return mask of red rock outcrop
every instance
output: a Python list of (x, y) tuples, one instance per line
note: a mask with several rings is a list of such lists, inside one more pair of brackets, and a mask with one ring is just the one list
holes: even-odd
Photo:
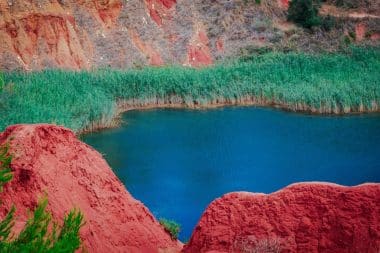
[[(23, 68), (26, 69), (38, 68), (39, 62), (44, 61), (53, 61), (51, 65), (59, 66), (64, 68), (85, 69), (89, 67), (89, 63), (84, 48), (88, 42), (80, 34), (77, 28), (74, 17), (71, 13), (64, 10), (57, 2), (53, 1), (47, 4), (43, 8), (32, 3), (27, 4), (16, 11), (11, 11), (16, 8), (11, 6), (4, 0), (0, 0), (0, 10), (1, 14), (0, 21), (0, 56), (4, 51), (13, 54)], [(86, 53), (90, 53), (90, 48), (88, 48)]]
[(371, 35), (370, 38), (371, 40), (375, 41), (380, 40), (380, 33), (375, 33)]
[(169, 20), (173, 18), (172, 17), (173, 9), (176, 3), (176, 0), (145, 0), (145, 3), (147, 8), (149, 12), (150, 17), (155, 21), (158, 26), (162, 26), (165, 21), (165, 20)]
[(224, 50), (224, 42), (222, 38), (218, 38), (216, 42), (216, 48), (218, 52), (223, 52)]
[(83, 6), (88, 10), (89, 10), (100, 23), (105, 25), (105, 27), (110, 28), (114, 26), (115, 26), (117, 18), (119, 17), (122, 7), (122, 1), (120, 0), (105, 0), (101, 1), (91, 0), (82, 0), (77, 2)]
[(188, 48), (188, 59), (187, 61), (190, 66), (197, 67), (209, 65), (213, 63), (211, 52), (209, 46), (209, 40), (207, 35), (204, 30), (203, 26), (199, 26), (195, 29), (195, 33), (193, 37), (190, 42), (190, 44)]
[(356, 41), (359, 42), (364, 40), (366, 34), (367, 28), (365, 24), (363, 23), (358, 23), (355, 27)]
[(277, 192), (268, 195), (239, 192), (227, 194), (211, 203), (204, 213), (183, 251), (187, 253), (198, 252), (259, 252), (264, 253), (271, 252), (290, 252), (307, 253), (320, 252), (343, 253), (356, 252), (377, 253), (380, 249), (380, 184), (365, 184), (353, 187), (345, 187), (333, 184), (321, 183), (302, 183), (289, 186)]
[[(288, 39), (296, 49), (314, 52), (320, 50), (322, 45), (331, 45), (326, 51), (333, 51), (342, 41), (340, 24), (335, 32), (303, 33), (299, 36), (291, 36), (293, 28), (288, 32), (273, 25), (286, 22), (286, 12), (289, 0), (268, 0), (260, 4), (250, 1), (228, 1), (220, 0), (206, 1), (200, 0), (188, 1), (166, 0), (51, 0), (47, 1), (27, 0), (0, 0), (0, 70), (39, 70), (49, 68), (86, 69), (110, 67), (123, 69), (142, 65), (180, 64), (197, 67), (208, 65), (218, 60), (233, 57), (260, 47), (288, 48)], [(324, 15), (330, 15), (345, 19), (344, 30), (353, 31), (358, 23), (357, 40), (378, 45), (377, 37), (380, 18), (377, 12), (367, 10), (363, 4), (368, 2), (362, 1), (360, 12), (337, 8), (331, 4), (323, 4), (320, 12)], [(376, 10), (375, 0), (370, 0), (371, 9)], [(138, 38), (132, 36), (138, 33)]]
[(278, 4), (280, 8), (287, 10), (289, 7), (289, 0), (278, 0)]
[(173, 241), (143, 204), (132, 197), (114, 174), (100, 154), (90, 147), (77, 139), (73, 132), (65, 128), (52, 125), (15, 125), (7, 128), (0, 136), (0, 144), (9, 141), (14, 158), (11, 166), (14, 173), (14, 179), (4, 187), (4, 191), (1, 195), (0, 216), (3, 217), (12, 204), (16, 205), (18, 218), (16, 228), (20, 229), (26, 220), (26, 209), (36, 207), (37, 197), (47, 193), (49, 201), (48, 208), (52, 211), (53, 217), (61, 219), (71, 208), (76, 207), (83, 212), (86, 223), (81, 230), (81, 235), (88, 252), (178, 252), (182, 245), (177, 241)]
[(153, 66), (160, 66), (164, 64), (164, 62), (161, 57), (160, 53), (156, 50), (149, 44), (141, 39), (138, 34), (134, 29), (130, 29), (129, 32), (132, 41), (137, 48), (138, 49), (144, 54), (149, 61), (149, 64)]

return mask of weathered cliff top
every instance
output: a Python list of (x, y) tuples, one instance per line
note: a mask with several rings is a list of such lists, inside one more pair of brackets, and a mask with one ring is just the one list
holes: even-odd
[(13, 204), (17, 207), (17, 219), (16, 230), (20, 230), (26, 220), (27, 208), (32, 209), (36, 206), (38, 197), (46, 193), (49, 200), (49, 208), (52, 212), (54, 218), (60, 219), (73, 207), (79, 208), (84, 215), (86, 224), (81, 230), (80, 234), (85, 246), (89, 252), (157, 252), (164, 250), (180, 251), (181, 243), (171, 239), (170, 235), (162, 228), (147, 208), (140, 202), (134, 199), (128, 192), (99, 153), (92, 148), (78, 140), (71, 130), (61, 127), (44, 124), (37, 125), (16, 125), (8, 127), (0, 136), (0, 145), (9, 141), (13, 158), (11, 166), (14, 174), (14, 179), (4, 187), (4, 191), (0, 195), (1, 203), (0, 214), (2, 218)]
[(352, 187), (346, 187), (334, 184), (324, 183), (297, 183), (271, 194), (257, 194), (245, 192), (236, 192), (227, 194), (213, 201), (205, 211), (195, 229), (189, 243), (184, 247), (184, 252), (320, 252), (378, 252), (380, 248), (380, 184), (370, 183)]

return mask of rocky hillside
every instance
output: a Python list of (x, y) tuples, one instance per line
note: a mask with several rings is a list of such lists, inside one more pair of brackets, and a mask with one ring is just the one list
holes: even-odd
[(333, 184), (319, 183), (302, 183), (289, 186), (277, 192), (268, 195), (239, 192), (227, 194), (211, 203), (202, 216), (190, 239), (189, 243), (185, 245), (184, 252), (188, 253), (197, 252), (248, 252), (275, 253), (296, 252), (300, 253), (309, 252), (328, 252), (341, 253), (358, 252), (377, 253), (380, 249), (380, 184), (365, 184), (354, 187), (345, 187)]
[(0, 136), (0, 145), (9, 141), (14, 158), (11, 166), (14, 173), (14, 179), (4, 187), (4, 191), (0, 195), (1, 202), (0, 209), (0, 217), (3, 218), (13, 203), (17, 209), (17, 217), (16, 230), (20, 230), (25, 222), (27, 215), (27, 209), (34, 209), (37, 203), (38, 197), (46, 193), (49, 200), (49, 207), (55, 219), (60, 219), (73, 207), (79, 208), (83, 214), (86, 222), (81, 231), (81, 236), (84, 245), (88, 252), (178, 252), (182, 246), (178, 241), (172, 240), (168, 233), (162, 228), (150, 212), (143, 204), (132, 197), (112, 171), (100, 154), (90, 147), (78, 140), (70, 130), (52, 125), (16, 125), (7, 128)]
[(379, 8), (375, 1), (372, 5), (362, 4), (350, 9), (335, 8), (335, 2), (331, 1), (322, 8), (323, 15), (330, 14), (337, 17), (336, 26), (329, 32), (318, 29), (312, 33), (286, 22), (286, 12), (289, 4), (287, 0), (236, 0), (232, 1), (224, 0), (205, 1), (201, 0), (82, 0), (78, 1), (70, 0), (0, 0), (0, 69), (7, 70), (23, 69), (32, 70), (51, 68), (86, 69), (104, 67), (126, 68), (147, 65), (180, 64), (194, 66), (208, 65), (222, 58), (250, 53), (262, 47), (268, 47), (283, 50), (299, 50), (312, 51), (337, 49), (346, 36), (354, 34), (353, 38), (358, 42), (379, 40), (380, 36)]

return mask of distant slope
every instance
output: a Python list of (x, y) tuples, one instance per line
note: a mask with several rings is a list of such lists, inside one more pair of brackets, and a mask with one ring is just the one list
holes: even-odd
[(348, 34), (356, 31), (358, 23), (363, 35), (359, 41), (375, 41), (379, 39), (380, 25), (376, 3), (369, 5), (368, 10), (361, 6), (357, 8), (372, 15), (364, 18), (345, 16), (340, 17), (335, 28), (328, 33), (318, 29), (313, 34), (286, 22), (287, 0), (261, 0), (260, 4), (250, 0), (240, 0), (228, 1), (222, 0), (208, 1), (196, 0), (192, 1), (184, 0), (110, 0), (106, 1), (94, 0), (83, 0), (79, 1), (69, 0), (35, 1), (18, 0), (12, 1), (0, 0), (0, 69), (7, 70), (21, 69), (32, 70), (51, 68), (84, 69), (106, 67), (126, 68), (147, 65), (180, 64), (194, 66), (209, 65), (222, 58), (251, 53), (263, 46), (281, 50), (319, 51), (324, 50), (332, 51), (338, 48)]

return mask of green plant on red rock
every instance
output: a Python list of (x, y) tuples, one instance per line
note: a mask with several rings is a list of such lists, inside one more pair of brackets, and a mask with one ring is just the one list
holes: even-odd
[[(81, 247), (81, 240), (79, 236), (79, 230), (84, 225), (83, 216), (79, 210), (74, 209), (67, 214), (63, 221), (63, 225), (58, 225), (58, 223), (52, 220), (52, 214), (46, 210), (49, 200), (45, 197), (40, 199), (34, 211), (30, 216), (21, 232), (16, 236), (11, 233), (14, 226), (16, 208), (13, 205), (10, 210), (4, 218), (0, 222), (0, 252), (5, 253), (12, 253), (16, 252), (29, 253), (39, 253), (52, 252), (67, 253), (74, 252)], [(0, 191), (7, 182), (11, 181), (13, 177), (10, 166), (12, 157), (9, 153), (9, 145), (0, 145)]]
[(178, 237), (180, 230), (181, 229), (179, 224), (174, 221), (162, 218), (160, 220), (159, 218), (159, 223), (163, 226), (166, 231), (170, 233), (171, 237), (176, 240)]

